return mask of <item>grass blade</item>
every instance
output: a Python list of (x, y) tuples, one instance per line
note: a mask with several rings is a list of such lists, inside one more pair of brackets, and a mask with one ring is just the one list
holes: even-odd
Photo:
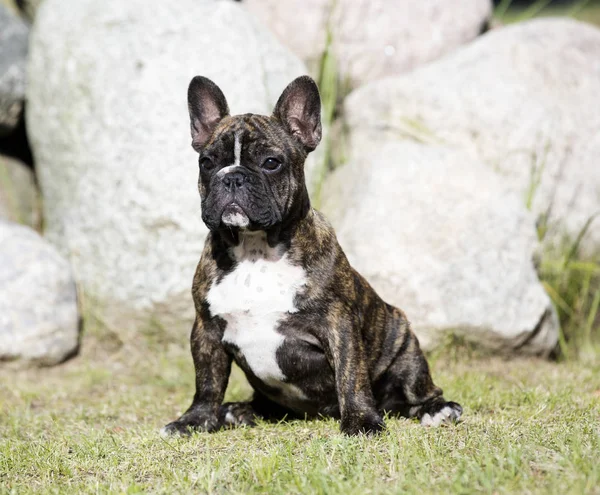
[(600, 214), (600, 212), (596, 212), (596, 213), (589, 217), (583, 227), (578, 234), (567, 255), (564, 262), (565, 269), (570, 262), (570, 261), (575, 258), (582, 240), (595, 218)]
[(540, 12), (544, 10), (553, 0), (538, 0), (529, 7), (523, 11), (523, 13), (516, 18), (516, 22), (520, 22), (531, 19), (536, 16), (540, 14)]
[(587, 320), (585, 328), (583, 334), (584, 340), (586, 344), (591, 344), (592, 338), (592, 329), (597, 316), (600, 304), (600, 289), (596, 291), (596, 292), (589, 311)]
[(498, 5), (496, 8), (494, 12), (494, 16), (499, 19), (502, 20), (502, 19), (511, 5), (513, 0), (502, 0)]

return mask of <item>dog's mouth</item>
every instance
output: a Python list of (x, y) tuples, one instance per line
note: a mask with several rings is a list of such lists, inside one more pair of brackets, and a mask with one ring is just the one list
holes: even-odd
[(250, 220), (248, 216), (244, 211), (236, 202), (230, 204), (225, 207), (221, 216), (221, 220), (224, 225), (228, 227), (246, 228), (250, 224)]

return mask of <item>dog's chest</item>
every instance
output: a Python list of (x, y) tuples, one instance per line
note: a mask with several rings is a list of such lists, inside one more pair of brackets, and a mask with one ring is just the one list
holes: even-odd
[(277, 248), (269, 248), (263, 236), (256, 234), (246, 236), (242, 244), (233, 249), (233, 254), (237, 261), (234, 269), (210, 288), (207, 299), (210, 307), (211, 314), (221, 316), (227, 323), (223, 337), (224, 342), (234, 345), (243, 357), (254, 375), (267, 384), (281, 388), (285, 376), (277, 362), (277, 351), (283, 342), (285, 337), (277, 331), (280, 321), (289, 314), (297, 311), (295, 304), (296, 296), (306, 283), (306, 275), (303, 268), (292, 264), (286, 255), (280, 255)]

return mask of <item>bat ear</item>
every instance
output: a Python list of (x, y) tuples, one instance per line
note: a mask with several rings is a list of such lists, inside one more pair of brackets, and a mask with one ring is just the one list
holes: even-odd
[(188, 90), (188, 106), (190, 118), (190, 124), (192, 140), (192, 146), (196, 151), (200, 151), (208, 141), (220, 121), (229, 114), (228, 104), (222, 91), (216, 84), (207, 78), (202, 76), (196, 76), (191, 81)]
[(280, 97), (275, 107), (273, 114), (286, 128), (303, 146), (307, 152), (313, 151), (320, 142), (322, 132), (320, 115), (321, 111), (321, 102), (318, 88), (313, 79), (307, 76), (301, 76), (288, 85)]

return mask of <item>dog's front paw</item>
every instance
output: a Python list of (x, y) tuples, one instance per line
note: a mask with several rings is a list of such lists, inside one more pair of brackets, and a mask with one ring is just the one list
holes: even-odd
[(384, 429), (385, 425), (382, 417), (377, 412), (358, 412), (356, 413), (348, 414), (343, 417), (341, 423), (341, 432), (348, 435), (354, 435), (365, 434), (370, 435), (378, 433)]
[(249, 402), (238, 402), (236, 403), (226, 403), (220, 406), (218, 414), (220, 424), (227, 427), (232, 427), (245, 426), (252, 427), (256, 425), (256, 421), (257, 415)]
[(442, 424), (449, 424), (458, 422), (462, 414), (463, 410), (459, 403), (451, 402), (446, 402), (427, 412), (421, 417), (421, 425), (436, 427)]
[(213, 432), (219, 429), (220, 427), (219, 421), (215, 415), (185, 415), (177, 420), (168, 424), (159, 431), (162, 437), (175, 436), (189, 436), (193, 431), (206, 432)]

